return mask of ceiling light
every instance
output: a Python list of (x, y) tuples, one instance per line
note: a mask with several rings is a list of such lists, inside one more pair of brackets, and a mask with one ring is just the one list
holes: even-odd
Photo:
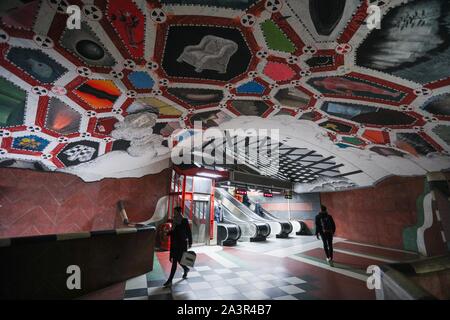
[(198, 176), (206, 177), (214, 179), (217, 178), (221, 178), (222, 176), (218, 174), (211, 173), (205, 172), (199, 172), (201, 173), (197, 173), (197, 177)]

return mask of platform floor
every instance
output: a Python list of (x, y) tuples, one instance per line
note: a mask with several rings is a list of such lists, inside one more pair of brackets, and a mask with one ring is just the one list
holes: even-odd
[(368, 265), (380, 265), (386, 263), (418, 259), (417, 255), (404, 251), (356, 243), (337, 238), (335, 240), (334, 267), (329, 266), (325, 259), (321, 241), (312, 236), (294, 236), (287, 239), (270, 238), (266, 242), (254, 243), (239, 243), (234, 247), (206, 246), (193, 248), (197, 255), (196, 266), (189, 272), (188, 279), (180, 279), (183, 270), (179, 267), (171, 288), (163, 288), (162, 285), (166, 280), (170, 271), (169, 252), (156, 252), (153, 272), (126, 281), (124, 299), (145, 299), (158, 300), (165, 299), (204, 300), (208, 299), (227, 300), (260, 300), (353, 299), (375, 299), (375, 292), (366, 288), (367, 270)]

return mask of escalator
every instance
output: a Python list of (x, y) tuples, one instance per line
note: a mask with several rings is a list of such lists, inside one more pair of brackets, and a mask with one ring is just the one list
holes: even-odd
[(280, 238), (286, 238), (293, 230), (293, 226), (289, 221), (285, 220), (278, 219), (272, 216), (270, 218), (262, 217), (258, 215), (249, 208), (236, 199), (225, 190), (217, 187), (216, 192), (220, 193), (225, 200), (225, 204), (226, 203), (239, 209), (242, 216), (240, 218), (245, 221), (249, 221), (269, 224), (271, 231), (271, 235)]
[(280, 225), (280, 230), (276, 235), (277, 238), (286, 238), (292, 233), (294, 228), (293, 225), (292, 221), (284, 220), (277, 218), (269, 213), (269, 212), (261, 207), (259, 209), (262, 218), (268, 221), (271, 221)]
[(296, 235), (308, 235), (309, 233), (307, 225), (302, 221), (300, 220), (282, 220), (276, 217), (264, 208), (260, 207), (259, 209), (262, 214), (262, 217), (268, 220), (273, 220), (282, 222), (286, 222), (290, 223), (291, 227), (291, 230), (287, 233), (295, 232)]
[(240, 241), (249, 241), (253, 242), (258, 241), (265, 241), (266, 237), (270, 235), (271, 229), (269, 224), (259, 219), (253, 219), (246, 215), (245, 211), (251, 211), (241, 203), (233, 197), (225, 190), (220, 188), (215, 188), (215, 200), (219, 202), (222, 208), (223, 222), (238, 225), (241, 231)]
[(253, 222), (246, 221), (237, 217), (226, 207), (222, 206), (223, 221), (228, 224), (237, 225), (241, 232), (240, 241), (251, 241), (249, 242), (265, 241), (267, 236), (270, 234), (270, 227), (268, 224)]
[(239, 225), (234, 223), (227, 223), (219, 222), (221, 223), (217, 223), (217, 241), (219, 245), (224, 246), (232, 246), (236, 245), (237, 241), (241, 238), (241, 233), (242, 235), (241, 229)]

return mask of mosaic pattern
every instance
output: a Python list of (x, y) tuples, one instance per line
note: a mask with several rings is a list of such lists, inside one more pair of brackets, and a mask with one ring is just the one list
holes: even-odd
[(166, 4), (192, 5), (197, 5), (210, 6), (230, 8), (239, 9), (243, 10), (246, 9), (258, 0), (162, 0), (159, 2)]
[(322, 110), (330, 115), (339, 117), (345, 119), (351, 120), (358, 123), (368, 125), (392, 126), (397, 125), (411, 125), (415, 123), (417, 119), (401, 112), (395, 110), (383, 109), (375, 107), (351, 104), (347, 104), (328, 102), (322, 106)]
[(433, 0), (417, 0), (410, 2), (406, 5), (393, 9), (383, 20), (383, 28), (371, 34), (361, 47), (358, 53), (358, 63), (367, 67), (388, 72), (400, 77), (420, 83), (432, 82), (450, 76), (450, 44), (449, 40), (450, 24), (450, 9), (447, 1)]
[(338, 121), (334, 121), (333, 120), (329, 121), (326, 121), (321, 123), (320, 126), (321, 126), (327, 129), (338, 133), (342, 133), (346, 134), (351, 133), (351, 132), (353, 129), (353, 127), (344, 123)]
[(130, 55), (135, 58), (139, 58), (143, 56), (144, 52), (145, 22), (145, 17), (141, 10), (136, 6), (134, 2), (127, 0), (117, 0), (115, 1), (108, 1), (107, 10), (107, 18), (112, 25), (116, 33), (116, 35), (120, 40), (121, 44), (125, 46)]
[(264, 69), (264, 74), (274, 81), (281, 81), (279, 82), (290, 80), (296, 75), (295, 71), (287, 65), (285, 64), (273, 62), (268, 62)]
[(236, 100), (231, 103), (232, 107), (238, 112), (243, 115), (252, 116), (262, 116), (266, 113), (269, 108), (269, 106), (264, 103), (265, 102), (259, 101), (258, 101)]
[(311, 15), (312, 20), (314, 24), (316, 30), (320, 35), (324, 35), (328, 36), (335, 28), (341, 19), (345, 8), (346, 0), (338, 0), (331, 2), (324, 0), (313, 1), (309, 0), (309, 8)]
[(217, 105), (223, 98), (223, 92), (220, 90), (203, 89), (195, 88), (168, 88), (168, 92), (173, 96), (181, 100), (181, 103), (185, 103), (189, 106), (197, 107), (198, 106), (213, 105)]
[(114, 125), (119, 121), (115, 118), (100, 118), (102, 119), (98, 119), (96, 124), (95, 131), (97, 133), (103, 135), (109, 136), (113, 130), (114, 129)]
[(431, 99), (423, 106), (423, 109), (432, 114), (435, 115), (450, 116), (450, 94), (439, 96), (438, 96)]
[[(150, 98), (142, 98), (140, 101), (151, 107), (156, 108), (161, 118), (162, 117), (178, 117), (182, 115), (182, 111), (176, 108), (171, 105), (156, 98), (148, 97)], [(128, 108), (128, 112), (131, 112), (130, 108)]]
[(51, 98), (49, 102), (46, 119), (45, 126), (48, 129), (58, 133), (64, 135), (70, 134), (78, 132), (81, 124), (81, 115), (76, 111), (56, 98)]
[[(331, 144), (335, 154), (358, 167), (362, 157), (349, 157), (351, 150), (363, 151), (367, 154), (418, 160), (437, 155), (446, 157), (450, 151), (448, 134), (450, 83), (449, 49), (450, 7), (447, 0), (393, 0), (378, 2), (384, 17), (382, 29), (368, 30), (364, 22), (370, 1), (348, 0), (325, 1), (293, 0), (222, 0), (218, 1), (176, 0), (148, 1), (143, 4), (129, 0), (98, 0), (85, 6), (80, 31), (63, 28), (66, 16), (60, 13), (68, 3), (51, 1), (31, 1), (8, 11), (0, 21), (0, 132), (1, 160), (39, 162), (50, 171), (92, 161), (98, 156), (117, 150), (127, 150), (131, 143), (111, 136), (114, 127), (132, 113), (153, 112), (158, 118), (153, 130), (166, 141), (176, 129), (193, 127), (194, 121), (200, 121), (207, 127), (216, 126), (242, 116), (254, 116), (276, 121), (283, 127), (285, 119), (309, 123), (322, 132), (309, 137), (299, 134), (298, 139), (308, 139), (308, 147), (324, 145), (325, 140)], [(19, 137), (35, 136), (44, 140), (35, 140), (20, 149)], [(333, 14), (326, 15), (331, 5)]]
[(322, 93), (328, 95), (370, 98), (386, 100), (390, 101), (390, 100), (398, 102), (401, 101), (405, 94), (401, 92), (390, 89), (390, 88), (356, 78), (347, 76), (342, 77), (324, 77), (312, 79), (307, 82), (309, 84)]
[(98, 151), (99, 143), (86, 140), (82, 140), (84, 141), (79, 141), (67, 144), (65, 148), (57, 155), (58, 159), (66, 165), (64, 166), (72, 166), (80, 164), (89, 161), (93, 159), (98, 155)]
[(11, 9), (6, 13), (2, 17), (3, 23), (9, 26), (17, 29), (32, 30), (35, 19), (39, 10), (39, 1), (32, 1), (27, 3), (20, 7)]
[(418, 134), (412, 133), (398, 133), (397, 136), (397, 146), (401, 149), (415, 155), (426, 155), (433, 152), (436, 152), (436, 149), (428, 142), (422, 137)]
[(237, 93), (248, 94), (260, 94), (260, 95), (264, 92), (266, 88), (261, 84), (255, 81), (251, 81), (251, 82), (246, 83), (238, 87), (236, 90)]
[(151, 77), (147, 72), (139, 71), (135, 72), (133, 72), (128, 75), (128, 79), (129, 79), (133, 87), (137, 89), (150, 89), (154, 86), (154, 81)]
[(40, 137), (33, 135), (28, 135), (30, 136), (26, 136), (14, 138), (13, 142), (12, 147), (19, 150), (38, 151), (43, 151), (45, 148), (49, 143), (49, 141)]
[(24, 119), (24, 115), (26, 103), (26, 92), (5, 79), (0, 77), (0, 128), (2, 128), (19, 125), (23, 123)]
[(6, 58), (18, 67), (42, 83), (52, 83), (64, 74), (68, 70), (41, 51), (33, 49), (14, 47), (9, 50)]
[(261, 28), (264, 35), (265, 40), (269, 49), (290, 53), (294, 52), (296, 48), (292, 42), (283, 32), (276, 24), (273, 20), (266, 20), (261, 24)]
[(193, 126), (195, 121), (199, 121), (207, 128), (217, 126), (224, 122), (225, 122), (231, 119), (231, 117), (227, 114), (221, 111), (209, 111), (207, 112), (197, 113), (190, 118), (190, 122)]
[(80, 97), (83, 100), (90, 106), (95, 109), (100, 109), (111, 108), (115, 101), (117, 100), (121, 93), (112, 81), (106, 80), (88, 80), (75, 90), (74, 93)]
[(278, 102), (284, 106), (287, 106), (293, 108), (297, 108), (304, 107), (308, 104), (310, 100), (310, 96), (309, 96), (305, 93), (295, 88), (286, 88), (284, 89), (280, 89), (274, 96), (274, 97)]
[(448, 145), (450, 145), (450, 126), (438, 125), (433, 130), (434, 133), (440, 138)]
[(167, 75), (174, 77), (181, 77), (199, 79), (206, 79), (222, 81), (228, 81), (246, 71), (251, 58), (251, 53), (242, 34), (238, 29), (225, 27), (207, 26), (173, 26), (169, 27), (163, 56), (162, 66)]
[(86, 65), (94, 66), (112, 67), (117, 63), (99, 39), (94, 32), (86, 23), (81, 23), (81, 30), (77, 30), (65, 29), (65, 30), (60, 39), (60, 43), (63, 48), (70, 52), (75, 56), (81, 59)]

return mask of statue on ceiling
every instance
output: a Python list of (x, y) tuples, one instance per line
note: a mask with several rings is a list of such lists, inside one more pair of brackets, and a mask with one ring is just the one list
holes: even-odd
[(158, 115), (150, 109), (143, 108), (135, 113), (131, 113), (124, 118), (124, 120), (115, 124), (115, 128), (111, 133), (112, 137), (116, 139), (121, 139), (130, 141), (130, 145), (126, 151), (132, 156), (135, 157), (152, 154), (156, 156), (158, 153), (157, 149), (160, 147), (163, 141), (163, 137), (153, 132), (153, 127), (155, 126)]

